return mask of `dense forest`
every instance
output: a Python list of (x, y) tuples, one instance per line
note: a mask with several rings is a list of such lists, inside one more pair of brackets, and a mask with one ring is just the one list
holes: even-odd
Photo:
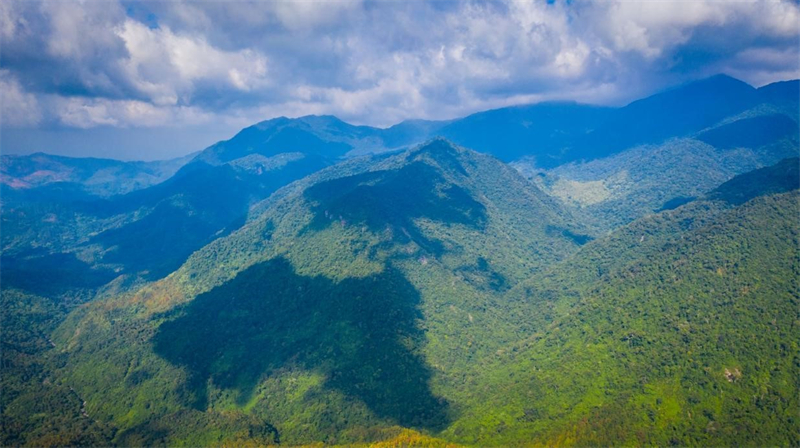
[[(189, 159), (148, 165), (34, 156), (3, 158), (0, 390), (1, 445), (8, 446), (485, 446), (794, 446), (799, 445), (800, 307), (800, 187), (797, 112), (776, 89), (797, 89), (798, 83), (757, 90), (732, 78), (715, 77), (614, 109), (556, 103), (489, 111), (446, 123), (414, 122), (387, 129), (351, 126), (333, 117), (282, 118), (259, 123)], [(648, 120), (648, 111), (696, 104), (708, 104), (708, 112), (658, 125)], [(34, 185), (18, 183), (44, 168), (72, 175)], [(640, 126), (626, 135), (624, 122), (638, 119)], [(494, 148), (485, 131), (497, 137)]]

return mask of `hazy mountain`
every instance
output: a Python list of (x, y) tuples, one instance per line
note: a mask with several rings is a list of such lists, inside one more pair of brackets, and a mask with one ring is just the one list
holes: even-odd
[[(796, 110), (783, 108), (777, 103), (760, 103), (754, 107), (727, 117), (684, 137), (670, 139), (662, 143), (637, 146), (604, 157), (567, 163), (549, 170), (542, 170), (535, 159), (526, 158), (513, 163), (524, 175), (566, 204), (580, 209), (601, 228), (612, 229), (653, 212), (676, 206), (707, 191), (739, 174), (761, 167), (772, 165), (783, 159), (800, 156), (800, 127)], [(728, 78), (721, 78), (726, 83), (732, 83)]]
[(764, 86), (758, 89), (761, 98), (765, 101), (776, 103), (796, 103), (800, 102), (800, 80), (791, 80), (772, 83)]
[[(284, 185), (325, 167), (321, 160), (298, 153), (289, 153), (271, 157), (251, 155), (215, 167), (196, 160), (187, 164), (168, 180), (152, 187), (105, 199), (88, 196), (71, 196), (67, 199), (55, 199), (54, 195), (5, 207), (2, 214), (3, 280), (8, 284), (38, 293), (51, 293), (99, 288), (120, 276), (125, 276), (125, 283), (138, 279), (154, 280), (167, 275), (181, 265), (192, 252), (244, 225), (250, 207)], [(41, 275), (48, 275), (50, 281), (43, 283), (39, 281)]]
[[(50, 197), (46, 192), (70, 191), (103, 197), (126, 193), (160, 183), (173, 175), (186, 163), (193, 158), (195, 154), (171, 160), (151, 162), (126, 162), (108, 159), (64, 157), (39, 153), (28, 155), (0, 155), (0, 183), (3, 189), (3, 202), (7, 203), (17, 196), (21, 196), (18, 200), (30, 201)], [(47, 185), (51, 190), (40, 190)]]
[(99, 159), (77, 159), (39, 154), (28, 156), (2, 156), (2, 178), (4, 202), (72, 199), (85, 195), (107, 196), (125, 193), (164, 181), (190, 160), (216, 165), (254, 155), (270, 157), (288, 153), (300, 153), (317, 165), (329, 165), (347, 157), (405, 149), (434, 136), (443, 136), (463, 146), (493, 155), (506, 162), (524, 160), (540, 169), (548, 169), (571, 162), (588, 161), (605, 157), (642, 144), (659, 144), (670, 138), (694, 136), (723, 150), (733, 145), (761, 146), (771, 139), (797, 132), (798, 81), (776, 83), (757, 89), (730, 77), (720, 75), (672, 89), (634, 102), (622, 108), (599, 107), (573, 103), (544, 103), (485, 111), (452, 121), (409, 120), (385, 129), (351, 125), (331, 116), (307, 116), (294, 119), (282, 117), (262, 122), (244, 129), (232, 138), (215, 144), (196, 155), (165, 162), (122, 162)]
[[(491, 110), (450, 121), (409, 120), (386, 129), (351, 125), (331, 116), (309, 116), (293, 119), (283, 117), (265, 121), (245, 129), (230, 140), (209, 147), (197, 158), (212, 164), (227, 161), (253, 153), (270, 156), (283, 152), (299, 151), (333, 160), (343, 157), (403, 149), (434, 136), (442, 136), (460, 145), (493, 155), (506, 162), (527, 158), (535, 162), (538, 168), (550, 168), (569, 162), (601, 158), (638, 145), (661, 143), (670, 138), (689, 136), (714, 126), (724, 119), (763, 105), (772, 106), (775, 111), (792, 115), (791, 104), (798, 103), (797, 82), (775, 83), (758, 89), (726, 75), (718, 75), (668, 90), (619, 108), (593, 106), (575, 103), (544, 103)], [(777, 126), (783, 133), (790, 124), (785, 117), (773, 117), (770, 126)]]
[(634, 102), (622, 108), (602, 108), (578, 104), (562, 103), (548, 103), (483, 112), (453, 122), (436, 132), (461, 145), (492, 154), (505, 161), (512, 161), (526, 157), (539, 168), (550, 168), (569, 162), (601, 158), (638, 145), (660, 143), (670, 138), (688, 136), (714, 125), (725, 118), (742, 112), (765, 102), (776, 101), (790, 88), (765, 86), (763, 95), (747, 84), (727, 76), (719, 75), (669, 90)]

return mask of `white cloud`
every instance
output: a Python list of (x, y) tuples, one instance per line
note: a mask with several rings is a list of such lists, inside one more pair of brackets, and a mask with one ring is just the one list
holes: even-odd
[(61, 123), (71, 127), (88, 128), (105, 125), (114, 126), (152, 127), (197, 125), (210, 122), (214, 119), (214, 115), (197, 108), (182, 106), (158, 106), (146, 102), (133, 100), (119, 100), (95, 99), (75, 97), (70, 98), (56, 97), (52, 98), (53, 108), (58, 119)]
[(0, 36), (3, 40), (3, 66), (15, 79), (24, 79), (29, 92), (16, 85), (23, 104), (35, 104), (39, 123), (55, 122), (72, 127), (181, 125), (212, 120), (239, 124), (285, 114), (331, 113), (357, 123), (385, 125), (407, 118), (450, 118), (493, 107), (555, 99), (620, 104), (663, 87), (723, 71), (758, 85), (798, 74), (800, 5), (792, 2), (651, 1), (565, 2), (548, 3), (527, 1), (406, 2), (316, 1), (243, 2), (239, 1), (161, 1), (121, 4), (117, 2), (31, 2), (10, 0), (0, 3)]
[[(688, 42), (701, 29), (710, 29), (736, 40), (752, 40), (765, 37), (797, 37), (800, 20), (800, 7), (795, 3), (784, 1), (665, 1), (651, 0), (647, 1), (619, 1), (600, 3), (587, 10), (583, 21), (598, 34), (603, 43), (619, 51), (635, 51), (648, 58), (653, 59)], [(709, 45), (731, 45), (730, 41), (715, 41), (712, 36)]]
[(137, 89), (157, 104), (177, 104), (180, 100), (189, 101), (196, 81), (206, 81), (231, 86), (238, 90), (247, 91), (266, 84), (267, 59), (257, 51), (247, 49), (230, 52), (223, 51), (212, 46), (201, 36), (184, 36), (173, 33), (169, 28), (151, 29), (139, 22), (128, 19), (114, 31), (124, 42), (130, 57), (120, 62), (130, 80)]
[(11, 75), (8, 70), (0, 70), (0, 123), (3, 126), (19, 127), (36, 125), (42, 120), (42, 114), (38, 102), (35, 96), (26, 92), (17, 79)]
[(322, 25), (334, 23), (340, 20), (343, 15), (353, 11), (360, 7), (362, 2), (357, 0), (322, 1), (306, 0), (293, 0), (289, 1), (266, 2), (274, 8), (274, 12), (282, 24), (292, 30), (313, 28)]
[(15, 10), (16, 3), (10, 2), (0, 2), (0, 38), (4, 40), (11, 39), (16, 33), (19, 25), (18, 21), (22, 20), (18, 11)]

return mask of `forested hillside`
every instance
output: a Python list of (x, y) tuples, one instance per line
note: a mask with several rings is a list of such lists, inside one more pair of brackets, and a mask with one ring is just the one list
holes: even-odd
[(292, 191), (239, 231), (197, 252), (178, 272), (141, 292), (80, 309), (57, 333), (56, 343), (67, 353), (68, 363), (58, 373), (86, 399), (89, 414), (120, 429), (114, 440), (121, 444), (183, 441), (189, 434), (171, 429), (155, 440), (154, 427), (204, 423), (188, 441), (210, 443), (223, 425), (268, 424), (288, 443), (349, 442), (372, 439), (388, 424), (429, 431), (443, 429), (455, 415), (438, 390), (475, 370), (471, 362), (520, 337), (526, 309), (499, 311), (496, 303), (504, 292), (535, 271), (574, 252), (583, 238), (557, 203), (524, 181), (514, 170), (491, 158), (437, 140), (419, 149), (380, 160), (359, 171), (336, 166), (291, 187)]
[(798, 293), (800, 276), (798, 82), (776, 83), (757, 89), (733, 78), (718, 76), (668, 90), (619, 108), (556, 102), (498, 109), (448, 121), (411, 120), (385, 129), (351, 125), (331, 116), (269, 119), (183, 160), (146, 163), (31, 156), (3, 156), (0, 269), (1, 341), (0, 365), (1, 446), (262, 446), (266, 445), (447, 446), (665, 446), (794, 446), (800, 444)]
[[(797, 317), (798, 297), (798, 158), (756, 174), (774, 179), (755, 197), (751, 174), (734, 179), (702, 200), (641, 220), (585, 247), (565, 262), (517, 287), (509, 295), (547, 312), (538, 331), (498, 356), (475, 387), (471, 410), (445, 432), (456, 440), (475, 445), (510, 445), (535, 441), (534, 445), (736, 445), (741, 446), (796, 445), (799, 423), (796, 416), (799, 373)], [(750, 196), (747, 202), (727, 200), (745, 194)]]

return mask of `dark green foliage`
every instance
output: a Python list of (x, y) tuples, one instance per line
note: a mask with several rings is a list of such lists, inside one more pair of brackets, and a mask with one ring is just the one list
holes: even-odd
[(591, 235), (578, 234), (569, 229), (552, 226), (547, 228), (547, 233), (550, 235), (560, 235), (569, 238), (577, 244), (582, 245), (587, 243), (594, 239)]
[(229, 282), (195, 298), (191, 303), (170, 313), (175, 317), (161, 325), (153, 341), (156, 353), (174, 363), (188, 367), (194, 389), (192, 400), (195, 408), (202, 410), (208, 406), (206, 386), (209, 381), (220, 388), (235, 390), (238, 404), (244, 405), (251, 400), (259, 382), (289, 364), (324, 375), (324, 387), (338, 390), (363, 402), (379, 417), (403, 426), (432, 429), (441, 428), (447, 421), (446, 402), (434, 396), (428, 387), (431, 373), (418, 352), (423, 337), (415, 322), (422, 317), (418, 310), (419, 294), (401, 273), (390, 268), (379, 274), (360, 279), (349, 279), (335, 283), (323, 277), (306, 277), (295, 274), (290, 264), (281, 258), (247, 268)]
[(696, 199), (695, 197), (678, 196), (667, 201), (661, 208), (656, 211), (659, 212), (665, 211), (672, 210), (676, 208), (686, 204)]
[(82, 400), (69, 386), (60, 382), (52, 373), (48, 356), (53, 347), (47, 336), (61, 320), (67, 310), (48, 299), (24, 293), (4, 285), (0, 293), (0, 321), (2, 325), (2, 340), (0, 344), (0, 421), (0, 446), (35, 446), (106, 445), (111, 431), (82, 414)]
[(319, 183), (306, 190), (305, 197), (312, 202), (315, 217), (309, 228), (320, 230), (336, 222), (342, 225), (366, 225), (372, 232), (379, 233), (388, 228), (397, 230), (394, 235), (400, 243), (414, 241), (431, 253), (440, 254), (443, 250), (440, 244), (424, 237), (413, 221), (421, 218), (450, 223), (462, 224), (478, 229), (484, 228), (486, 224), (486, 211), (482, 204), (474, 200), (466, 190), (454, 185), (448, 185), (444, 178), (431, 166), (421, 162), (414, 162), (398, 170), (370, 172)]
[(779, 114), (771, 114), (742, 119), (701, 133), (696, 138), (720, 149), (727, 149), (739, 147), (746, 147), (755, 148), (779, 141), (781, 139), (790, 135), (797, 139), (798, 129), (798, 123), (785, 115)]
[(34, 251), (18, 258), (10, 256), (0, 258), (0, 280), (5, 288), (17, 288), (37, 294), (48, 296), (56, 296), (66, 291), (94, 289), (103, 286), (118, 275), (112, 271), (101, 269), (94, 269), (87, 263), (80, 260), (72, 253), (38, 254)]
[(735, 205), (742, 204), (760, 195), (781, 193), (800, 188), (800, 158), (790, 158), (782, 161), (776, 165), (756, 170), (736, 177), (718, 187), (708, 194), (708, 198), (714, 200), (722, 200)]

